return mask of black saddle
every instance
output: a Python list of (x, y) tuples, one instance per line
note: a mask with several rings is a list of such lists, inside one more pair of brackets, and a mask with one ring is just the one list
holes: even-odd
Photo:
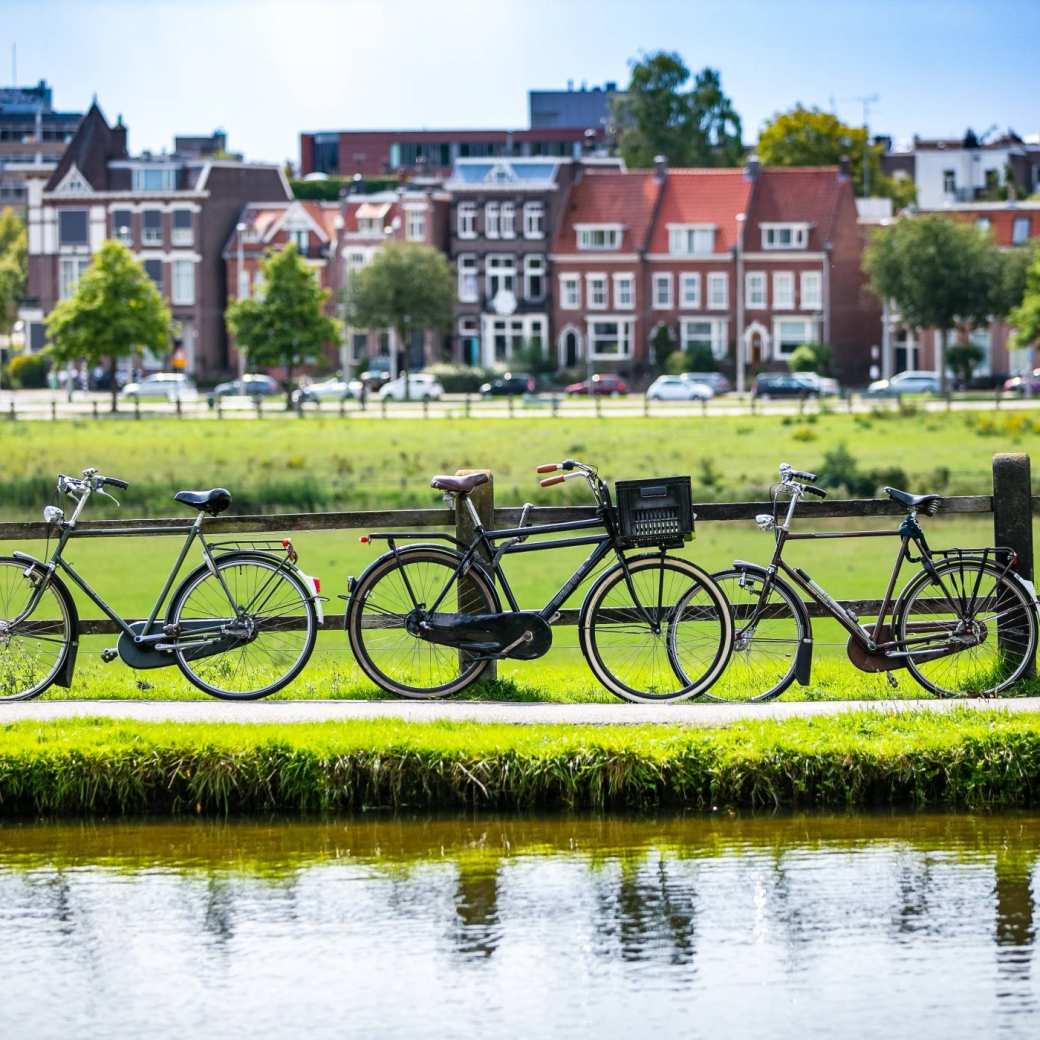
[(215, 516), (229, 508), (232, 501), (231, 493), (223, 488), (215, 488), (207, 491), (181, 491), (175, 494), (174, 500), (190, 507), (209, 514)]
[(887, 486), (882, 489), (890, 498), (911, 510), (923, 512), (928, 515), (933, 516), (937, 513), (942, 500), (941, 496), (935, 494), (917, 495)]

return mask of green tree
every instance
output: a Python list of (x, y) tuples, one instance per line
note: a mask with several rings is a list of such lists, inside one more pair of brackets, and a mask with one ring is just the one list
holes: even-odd
[[(450, 266), (442, 253), (433, 247), (418, 244), (393, 242), (380, 249), (374, 259), (351, 278), (346, 301), (349, 325), (359, 328), (394, 329), (398, 345), (406, 347), (412, 334), (428, 330), (447, 331), (451, 327), (454, 299), (454, 280)], [(409, 394), (408, 371), (408, 352), (405, 348), (403, 367), (405, 400)]]
[(27, 272), (27, 239), (25, 226), (11, 208), (5, 208), (0, 213), (0, 334), (9, 334), (13, 326), (19, 302), (23, 293)]
[(626, 95), (615, 102), (614, 118), (620, 129), (620, 147), (622, 155), (630, 167), (649, 167), (659, 154), (675, 166), (732, 166), (740, 163), (744, 155), (741, 120), (729, 98), (723, 92), (719, 72), (706, 67), (690, 82), (691, 72), (678, 53), (658, 51), (632, 63), (632, 72)]
[(892, 300), (903, 321), (915, 329), (937, 329), (939, 334), (939, 348), (936, 362), (942, 392), (947, 388), (947, 345), (950, 330), (960, 325), (971, 327), (986, 324), (995, 314), (994, 306), (1003, 272), (1002, 256), (990, 237), (979, 233), (974, 226), (937, 215), (906, 218), (875, 232), (865, 252), (863, 264), (874, 291), (882, 300)]
[(651, 340), (651, 346), (653, 351), (655, 366), (659, 372), (664, 372), (667, 361), (676, 348), (675, 342), (669, 328), (666, 324), (661, 324), (654, 330)]
[(324, 310), (330, 291), (322, 289), (314, 272), (299, 255), (292, 243), (280, 251), (268, 254), (261, 264), (264, 289), (263, 296), (236, 300), (228, 306), (225, 316), (227, 326), (254, 367), (283, 366), (286, 371), (286, 409), (292, 408), (293, 371), (301, 365), (319, 357), (324, 344), (339, 341), (340, 323), (327, 315)]
[(155, 284), (125, 246), (111, 239), (103, 244), (80, 279), (75, 295), (58, 303), (46, 319), (51, 354), (60, 362), (84, 361), (91, 367), (108, 359), (111, 376), (112, 411), (116, 410), (118, 390), (116, 376), (118, 360), (146, 347), (160, 353), (167, 349), (170, 333), (170, 313)]
[(717, 370), (717, 363), (710, 346), (704, 343), (692, 343), (686, 349), (684, 353), (686, 361), (686, 371), (695, 372), (713, 372)]
[[(799, 104), (792, 110), (777, 114), (761, 131), (758, 143), (758, 156), (763, 164), (773, 166), (806, 166), (837, 165), (845, 156), (849, 159), (852, 182), (856, 195), (872, 194), (892, 198), (897, 209), (904, 208), (915, 200), (916, 193), (913, 181), (908, 178), (890, 178), (882, 174), (880, 161), (883, 146), (869, 143), (866, 128), (846, 125), (835, 115), (816, 108), (808, 109)], [(868, 177), (864, 181), (864, 161)]]
[(1015, 329), (1015, 345), (1019, 350), (1040, 344), (1040, 249), (1036, 249), (1026, 275), (1024, 290), (1020, 304), (1009, 313), (1009, 321)]
[(821, 375), (825, 375), (829, 369), (832, 352), (829, 345), (817, 343), (804, 343), (795, 349), (788, 360), (789, 369), (794, 372), (814, 372)]
[(947, 362), (950, 368), (966, 387), (970, 383), (975, 367), (985, 358), (985, 353), (981, 347), (966, 340), (952, 344), (947, 350)]

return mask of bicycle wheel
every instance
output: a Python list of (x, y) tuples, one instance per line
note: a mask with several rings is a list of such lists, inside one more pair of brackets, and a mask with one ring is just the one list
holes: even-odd
[(627, 560), (631, 586), (620, 564), (605, 573), (590, 590), (581, 611), (579, 630), (580, 646), (594, 674), (611, 692), (625, 700), (650, 703), (683, 700), (700, 695), (720, 675), (732, 648), (732, 620), (725, 597), (708, 574), (686, 560), (674, 557), (646, 556)]
[[(921, 685), (939, 697), (970, 696), (993, 696), (1016, 682), (1034, 659), (1037, 643), (1037, 621), (1031, 598), (1020, 582), (998, 565), (969, 559), (938, 564), (935, 578), (923, 571), (907, 585), (895, 610), (894, 629), (899, 642), (935, 636), (933, 642), (915, 644), (925, 650), (942, 644), (963, 648), (928, 661), (908, 661), (908, 670)], [(949, 599), (957, 607), (957, 615), (951, 613)]]
[(432, 606), (444, 589), (448, 588), (438, 608), (443, 613), (492, 613), (500, 610), (496, 593), (481, 573), (473, 568), (460, 583), (455, 574), (460, 556), (448, 550), (434, 547), (418, 547), (389, 554), (377, 561), (360, 579), (351, 596), (346, 621), (349, 644), (361, 668), (380, 688), (392, 694), (416, 699), (437, 698), (455, 694), (479, 678), (489, 665), (487, 660), (473, 660), (455, 648), (423, 640), (411, 634), (405, 626), (408, 616)]
[[(213, 696), (233, 700), (259, 699), (277, 691), (297, 677), (309, 658), (316, 640), (317, 618), (311, 593), (293, 570), (286, 569), (284, 561), (270, 556), (230, 554), (215, 560), (217, 575), (203, 567), (189, 576), (177, 591), (167, 621), (179, 629), (178, 640), (185, 643), (173, 652), (180, 670), (192, 683)], [(199, 645), (190, 645), (194, 634)]]
[(794, 682), (798, 648), (809, 633), (796, 593), (786, 584), (774, 579), (767, 596), (763, 599), (764, 579), (761, 574), (733, 568), (712, 575), (730, 604), (733, 617), (734, 640), (733, 651), (725, 672), (704, 696), (708, 700), (723, 702), (760, 702), (776, 698)]
[(43, 570), (21, 560), (0, 557), (0, 702), (31, 699), (42, 693), (53, 683), (65, 661), (73, 636), (71, 615), (68, 602), (52, 581), (48, 583), (31, 613), (24, 616), (39, 585), (45, 578)]

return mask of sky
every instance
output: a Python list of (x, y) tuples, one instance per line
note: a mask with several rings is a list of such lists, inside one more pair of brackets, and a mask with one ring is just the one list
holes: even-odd
[(129, 128), (131, 151), (169, 149), (175, 133), (229, 132), (229, 147), (254, 159), (297, 160), (299, 131), (355, 128), (526, 127), (528, 89), (627, 81), (631, 59), (661, 49), (679, 51), (690, 68), (715, 67), (743, 120), (745, 142), (752, 143), (765, 120), (798, 102), (834, 111), (851, 124), (863, 122), (862, 96), (878, 95), (870, 110), (870, 130), (906, 140), (913, 136), (960, 136), (969, 125), (980, 134), (995, 124), (1026, 135), (1040, 133), (1040, 104), (1036, 72), (1040, 39), (1040, 0), (802, 0), (398, 0), (0, 0), (0, 84), (11, 83), (13, 44), (19, 84), (48, 80), (60, 110), (85, 110), (94, 95), (111, 122), (121, 113)]

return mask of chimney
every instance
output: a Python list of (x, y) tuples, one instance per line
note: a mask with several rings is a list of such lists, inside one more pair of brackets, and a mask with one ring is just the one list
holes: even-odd
[(654, 159), (654, 166), (655, 176), (658, 181), (662, 183), (666, 180), (668, 172), (668, 166), (666, 156), (658, 154)]
[(752, 152), (748, 157), (745, 166), (745, 174), (746, 178), (753, 181), (758, 178), (761, 168), (759, 159), (756, 153)]
[(121, 115), (119, 115), (116, 124), (111, 130), (111, 140), (113, 153), (113, 157), (118, 158), (127, 158), (127, 129), (124, 123)]
[(838, 179), (845, 182), (851, 178), (851, 169), (850, 160), (848, 155), (844, 155), (839, 159), (838, 168)]

